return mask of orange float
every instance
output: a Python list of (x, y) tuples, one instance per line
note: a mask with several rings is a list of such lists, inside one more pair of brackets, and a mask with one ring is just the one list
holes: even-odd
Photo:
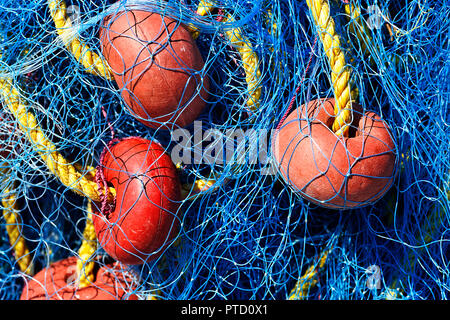
[(339, 209), (348, 209), (360, 207), (373, 203), (385, 194), (392, 185), (396, 171), (396, 149), (388, 125), (376, 114), (372, 112), (360, 113), (361, 107), (353, 103), (353, 121), (347, 137), (338, 137), (331, 129), (334, 118), (334, 99), (322, 99), (313, 101), (294, 110), (284, 121), (274, 135), (272, 150), (276, 165), (282, 177), (295, 191), (308, 200), (314, 203), (328, 208)]
[(20, 299), (23, 300), (121, 300), (125, 299), (130, 300), (138, 300), (137, 296), (133, 294), (127, 296), (127, 291), (131, 291), (127, 284), (131, 282), (131, 278), (124, 278), (122, 270), (119, 269), (117, 265), (102, 266), (96, 271), (95, 278), (92, 284), (86, 287), (78, 288), (76, 284), (77, 261), (77, 257), (69, 257), (69, 258), (61, 260), (52, 264), (38, 273), (31, 279), (27, 281), (23, 289)]
[(158, 128), (165, 124), (164, 128), (169, 128), (174, 124), (184, 128), (195, 120), (205, 107), (209, 88), (209, 79), (200, 75), (204, 62), (197, 46), (188, 30), (180, 23), (168, 17), (164, 17), (156, 13), (136, 10), (126, 10), (106, 18), (100, 31), (101, 46), (103, 55), (112, 69), (116, 83), (120, 89), (124, 100), (132, 113), (142, 123), (152, 128)]
[(181, 199), (181, 187), (175, 167), (169, 157), (158, 143), (138, 137), (131, 137), (120, 141), (107, 149), (101, 161), (101, 169), (107, 184), (114, 187), (116, 191), (116, 200), (111, 211), (105, 214), (94, 210), (92, 218), (98, 240), (100, 244), (111, 257), (125, 264), (140, 264), (154, 259), (161, 255), (167, 245), (177, 232), (178, 224), (177, 217), (178, 209)]

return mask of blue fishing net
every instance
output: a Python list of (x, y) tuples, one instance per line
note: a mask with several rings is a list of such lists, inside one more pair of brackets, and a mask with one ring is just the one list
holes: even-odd
[[(309, 299), (447, 299), (449, 292), (449, 171), (449, 26), (450, 7), (447, 1), (408, 0), (400, 1), (349, 1), (360, 9), (363, 29), (358, 28), (359, 21), (344, 11), (347, 1), (328, 1), (347, 61), (352, 71), (352, 83), (358, 90), (357, 101), (365, 111), (374, 111), (388, 123), (396, 145), (397, 171), (392, 188), (377, 202), (358, 209), (346, 210), (327, 209), (302, 198), (282, 180), (274, 168), (271, 150), (271, 137), (293, 98), (298, 106), (315, 99), (333, 96), (329, 62), (317, 37), (317, 30), (306, 1), (287, 0), (267, 1), (226, 0), (216, 2), (214, 10), (202, 17), (195, 14), (199, 1), (147, 1), (67, 0), (68, 12), (76, 23), (76, 34), (95, 52), (100, 53), (99, 30), (104, 17), (122, 10), (140, 9), (160, 13), (184, 24), (196, 26), (200, 32), (196, 43), (205, 62), (204, 71), (211, 83), (206, 107), (196, 120), (183, 131), (192, 138), (182, 151), (189, 161), (181, 161), (178, 171), (181, 183), (188, 186), (196, 180), (214, 179), (214, 184), (200, 192), (191, 192), (180, 207), (180, 230), (173, 242), (159, 258), (141, 265), (123, 266), (123, 270), (134, 275), (129, 291), (144, 299), (286, 299), (312, 265), (316, 266), (315, 281), (300, 298)], [(112, 138), (111, 128), (116, 138), (138, 136), (160, 143), (176, 163), (179, 145), (176, 126), (168, 130), (152, 129), (140, 123), (125, 105), (116, 83), (88, 73), (67, 49), (59, 38), (46, 1), (3, 0), (0, 5), (0, 78), (11, 78), (43, 131), (66, 159), (83, 167), (96, 167), (101, 153)], [(21, 221), (21, 232), (29, 249), (35, 273), (62, 259), (78, 255), (87, 216), (87, 199), (74, 193), (52, 174), (4, 102), (0, 114), (1, 145), (7, 152), (2, 157), (1, 198), (15, 189)], [(0, 220), (0, 299), (18, 299), (30, 275), (21, 272), (8, 237), (6, 220)], [(260, 97), (256, 109), (246, 103), (254, 90), (246, 80), (245, 65), (239, 51), (227, 36), (227, 31), (239, 29), (258, 58)], [(100, 246), (94, 255), (101, 266), (112, 260)], [(232, 134), (242, 130), (248, 138), (243, 152)], [(236, 148), (226, 157), (227, 142)], [(319, 262), (326, 252), (326, 262), (320, 267)], [(255, 159), (254, 141), (258, 146)]]

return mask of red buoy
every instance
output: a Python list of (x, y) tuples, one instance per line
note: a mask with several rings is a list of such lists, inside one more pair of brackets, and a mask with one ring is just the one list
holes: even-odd
[(294, 110), (285, 120), (274, 136), (272, 150), (276, 165), (285, 181), (300, 195), (314, 203), (325, 207), (337, 209), (347, 209), (365, 206), (382, 197), (391, 186), (394, 178), (396, 165), (396, 149), (388, 125), (379, 116), (372, 112), (358, 113), (360, 106), (353, 104), (353, 121), (348, 137), (339, 137), (330, 129), (334, 120), (334, 99), (322, 99), (313, 101)]
[(86, 287), (78, 288), (76, 284), (77, 276), (77, 257), (70, 257), (52, 264), (35, 275), (32, 279), (27, 281), (22, 291), (21, 300), (121, 300), (125, 299), (132, 300), (137, 300), (137, 296), (133, 294), (127, 296), (127, 291), (133, 291), (127, 284), (132, 283), (131, 277), (123, 277), (123, 271), (116, 265), (103, 266), (96, 270), (95, 278), (92, 284)]
[(204, 62), (197, 46), (188, 30), (180, 23), (170, 18), (162, 16), (156, 13), (136, 10), (128, 10), (106, 17), (100, 32), (102, 53), (113, 71), (115, 80), (121, 91), (124, 100), (131, 111), (139, 121), (152, 128), (161, 127), (161, 123), (166, 123), (169, 127), (173, 124), (183, 127), (188, 125), (195, 120), (205, 107), (209, 88), (209, 79), (200, 75)]
[(101, 169), (108, 184), (116, 189), (116, 200), (110, 212), (105, 215), (95, 210), (93, 216), (93, 222), (99, 243), (110, 256), (125, 264), (141, 264), (159, 257), (177, 232), (178, 222), (176, 217), (179, 205), (181, 188), (175, 166), (160, 144), (141, 138), (133, 137), (122, 140), (106, 150), (101, 165)]

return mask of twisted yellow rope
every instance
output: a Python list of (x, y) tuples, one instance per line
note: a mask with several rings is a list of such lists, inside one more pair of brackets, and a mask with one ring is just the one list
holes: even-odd
[(318, 272), (324, 267), (327, 258), (330, 251), (323, 252), (319, 261), (317, 265), (316, 264), (312, 265), (307, 269), (302, 277), (298, 280), (296, 285), (290, 294), (288, 300), (302, 300), (306, 298), (310, 289), (316, 285), (318, 281), (317, 278)]
[(328, 0), (306, 0), (311, 12), (326, 54), (328, 58), (331, 69), (331, 79), (336, 101), (334, 111), (336, 117), (332, 126), (333, 131), (338, 135), (346, 135), (349, 129), (349, 125), (352, 121), (352, 107), (350, 81), (350, 70), (346, 64), (344, 53), (341, 49), (339, 37), (336, 33), (334, 20), (330, 15), (330, 8)]
[(88, 286), (92, 284), (94, 280), (94, 273), (95, 261), (89, 261), (94, 254), (97, 248), (97, 240), (95, 231), (94, 226), (92, 220), (92, 205), (91, 201), (88, 201), (87, 208), (87, 212), (86, 223), (85, 228), (83, 234), (83, 240), (78, 252), (79, 257), (77, 261), (77, 271), (79, 276), (79, 280), (78, 287), (83, 288)]
[[(73, 165), (66, 160), (57, 150), (56, 145), (50, 141), (37, 123), (35, 116), (27, 110), (27, 105), (21, 102), (20, 96), (18, 91), (13, 85), (11, 79), (4, 78), (0, 78), (0, 98), (17, 120), (22, 130), (46, 164), (51, 173), (57, 176), (64, 185), (78, 194), (90, 198), (92, 201), (101, 202), (103, 198), (93, 177), (96, 173), (83, 174)], [(108, 201), (113, 201), (115, 196), (115, 189), (110, 187)]]
[[(268, 9), (266, 13), (265, 12), (265, 17), (266, 17), (265, 21), (267, 25), (268, 32), (271, 34), (276, 34), (278, 31), (278, 26), (276, 22), (272, 22), (273, 14), (272, 10)], [(273, 48), (272, 47), (268, 48), (272, 51), (273, 51)]]
[(64, 0), (48, 0), (48, 6), (58, 34), (60, 38), (64, 43), (68, 51), (75, 57), (77, 61), (85, 67), (87, 72), (104, 78), (109, 80), (113, 80), (113, 73), (105, 61), (99, 55), (92, 51), (88, 45), (83, 43), (81, 39), (74, 34), (72, 22), (67, 15), (67, 7)]
[[(231, 43), (231, 44), (238, 52), (240, 54), (247, 84), (249, 93), (249, 99), (247, 99), (247, 106), (253, 111), (259, 108), (261, 93), (261, 86), (260, 84), (261, 72), (259, 68), (259, 59), (252, 47), (252, 45), (249, 40), (244, 37), (241, 28), (235, 28), (224, 32)], [(226, 22), (229, 21), (231, 22), (235, 20), (230, 14), (222, 21)]]
[(6, 187), (3, 191), (6, 195), (2, 198), (1, 202), (3, 209), (3, 217), (6, 222), (6, 228), (10, 244), (14, 250), (14, 256), (21, 271), (29, 275), (33, 274), (33, 270), (32, 257), (26, 243), (25, 239), (22, 235), (21, 219), (17, 203), (17, 195), (14, 182), (12, 185)]
[[(196, 13), (200, 16), (205, 16), (211, 12), (214, 8), (215, 2), (213, 1), (204, 0), (200, 0)], [(188, 24), (186, 28), (190, 31), (193, 38), (195, 40), (199, 37), (200, 33), (199, 29), (197, 27), (192, 24)]]
[(191, 195), (193, 195), (201, 193), (201, 192), (209, 190), (216, 182), (216, 180), (214, 179), (204, 180), (206, 179), (196, 179), (193, 184), (186, 184), (182, 185), (181, 194), (182, 198), (185, 199)]
[(359, 44), (364, 53), (367, 53), (368, 48), (366, 44), (372, 42), (371, 32), (366, 23), (362, 20), (361, 15), (361, 9), (356, 5), (349, 3), (344, 5), (344, 9), (349, 18), (353, 22), (349, 24), (350, 31), (359, 39)]
[[(261, 72), (259, 68), (259, 59), (252, 46), (249, 40), (245, 38), (240, 28), (236, 28), (225, 31), (225, 34), (231, 43), (231, 44), (238, 52), (241, 58), (249, 93), (249, 97), (246, 103), (251, 111), (257, 110), (260, 104), (261, 90), (260, 80), (261, 76)], [(205, 16), (211, 12), (215, 8), (216, 2), (209, 0), (200, 0), (196, 13), (201, 16)], [(199, 29), (191, 24), (187, 26), (195, 40), (199, 35)], [(221, 21), (226, 22), (233, 22), (234, 18), (229, 14)]]
[[(360, 7), (355, 3), (356, 1), (352, 0), (352, 1), (344, 5), (344, 9), (350, 21), (349, 28), (350, 32), (358, 39), (358, 44), (363, 54), (370, 64), (374, 64), (375, 63), (373, 55), (370, 53), (368, 44), (373, 41), (372, 35), (371, 37), (372, 32), (369, 27), (367, 23), (362, 16)], [(394, 37), (401, 37), (399, 34), (400, 30), (393, 25), (392, 26), (385, 16), (382, 17), (386, 20), (385, 25), (389, 33), (392, 42)], [(392, 63), (397, 66), (401, 63), (397, 55), (392, 55), (386, 63)], [(352, 86), (353, 91), (357, 90), (357, 88)], [(352, 94), (353, 100), (356, 99), (354, 94), (353, 96)], [(354, 61), (350, 58), (350, 62)], [(396, 33), (393, 33), (393, 28)], [(339, 0), (335, 0), (336, 2)], [(421, 10), (421, 14), (423, 13)]]

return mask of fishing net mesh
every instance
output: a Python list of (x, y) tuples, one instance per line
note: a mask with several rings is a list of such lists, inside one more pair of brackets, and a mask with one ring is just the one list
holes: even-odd
[[(319, 206), (299, 196), (274, 170), (270, 149), (272, 132), (278, 125), (293, 99), (298, 106), (317, 99), (334, 95), (329, 63), (307, 1), (287, 0), (265, 1), (222, 0), (211, 2), (214, 8), (199, 16), (197, 0), (173, 1), (150, 1), (66, 0), (67, 16), (72, 20), (71, 37), (77, 37), (101, 58), (99, 30), (105, 17), (122, 10), (146, 10), (170, 17), (198, 32), (196, 42), (205, 63), (202, 73), (211, 79), (206, 107), (193, 124), (184, 128), (193, 138), (182, 150), (192, 161), (174, 161), (186, 194), (179, 209), (180, 231), (159, 258), (137, 265), (122, 265), (114, 275), (126, 274), (127, 297), (134, 294), (143, 299), (446, 299), (449, 292), (449, 147), (450, 143), (448, 101), (449, 92), (448, 21), (450, 10), (447, 1), (408, 0), (402, 1), (329, 1), (330, 13), (351, 73), (350, 81), (357, 92), (355, 99), (365, 111), (375, 111), (389, 126), (396, 146), (397, 172), (392, 187), (380, 200), (358, 209), (334, 210)], [(20, 101), (35, 118), (41, 131), (65, 159), (87, 177), (90, 169), (97, 167), (101, 153), (113, 137), (139, 136), (160, 143), (172, 158), (179, 145), (174, 136), (175, 130), (152, 129), (139, 122), (126, 106), (115, 82), (88, 71), (68, 49), (55, 24), (51, 8), (61, 6), (62, 1), (31, 1), (3, 0), (0, 5), (0, 75), (3, 92), (8, 82), (15, 87)], [(26, 282), (35, 274), (62, 259), (78, 256), (88, 218), (88, 197), (75, 193), (52, 172), (41, 154), (50, 152), (38, 143), (30, 142), (30, 128), (24, 128), (3, 94), (0, 116), (1, 158), (1, 196), (4, 216), (0, 219), (0, 299), (19, 299)], [(252, 162), (250, 146), (244, 151), (234, 148), (234, 161), (212, 155), (207, 162), (204, 156), (219, 140), (226, 146), (227, 131), (257, 134), (261, 142), (259, 158)], [(111, 259), (100, 245), (88, 258), (98, 266), (110, 266)], [(11, 225), (16, 227), (28, 250), (21, 258), (16, 252), (18, 239), (11, 241)], [(257, 58), (256, 65), (250, 66), (243, 45)], [(243, 40), (237, 44), (229, 35), (234, 30)], [(194, 189), (198, 181), (208, 181), (207, 187)]]

